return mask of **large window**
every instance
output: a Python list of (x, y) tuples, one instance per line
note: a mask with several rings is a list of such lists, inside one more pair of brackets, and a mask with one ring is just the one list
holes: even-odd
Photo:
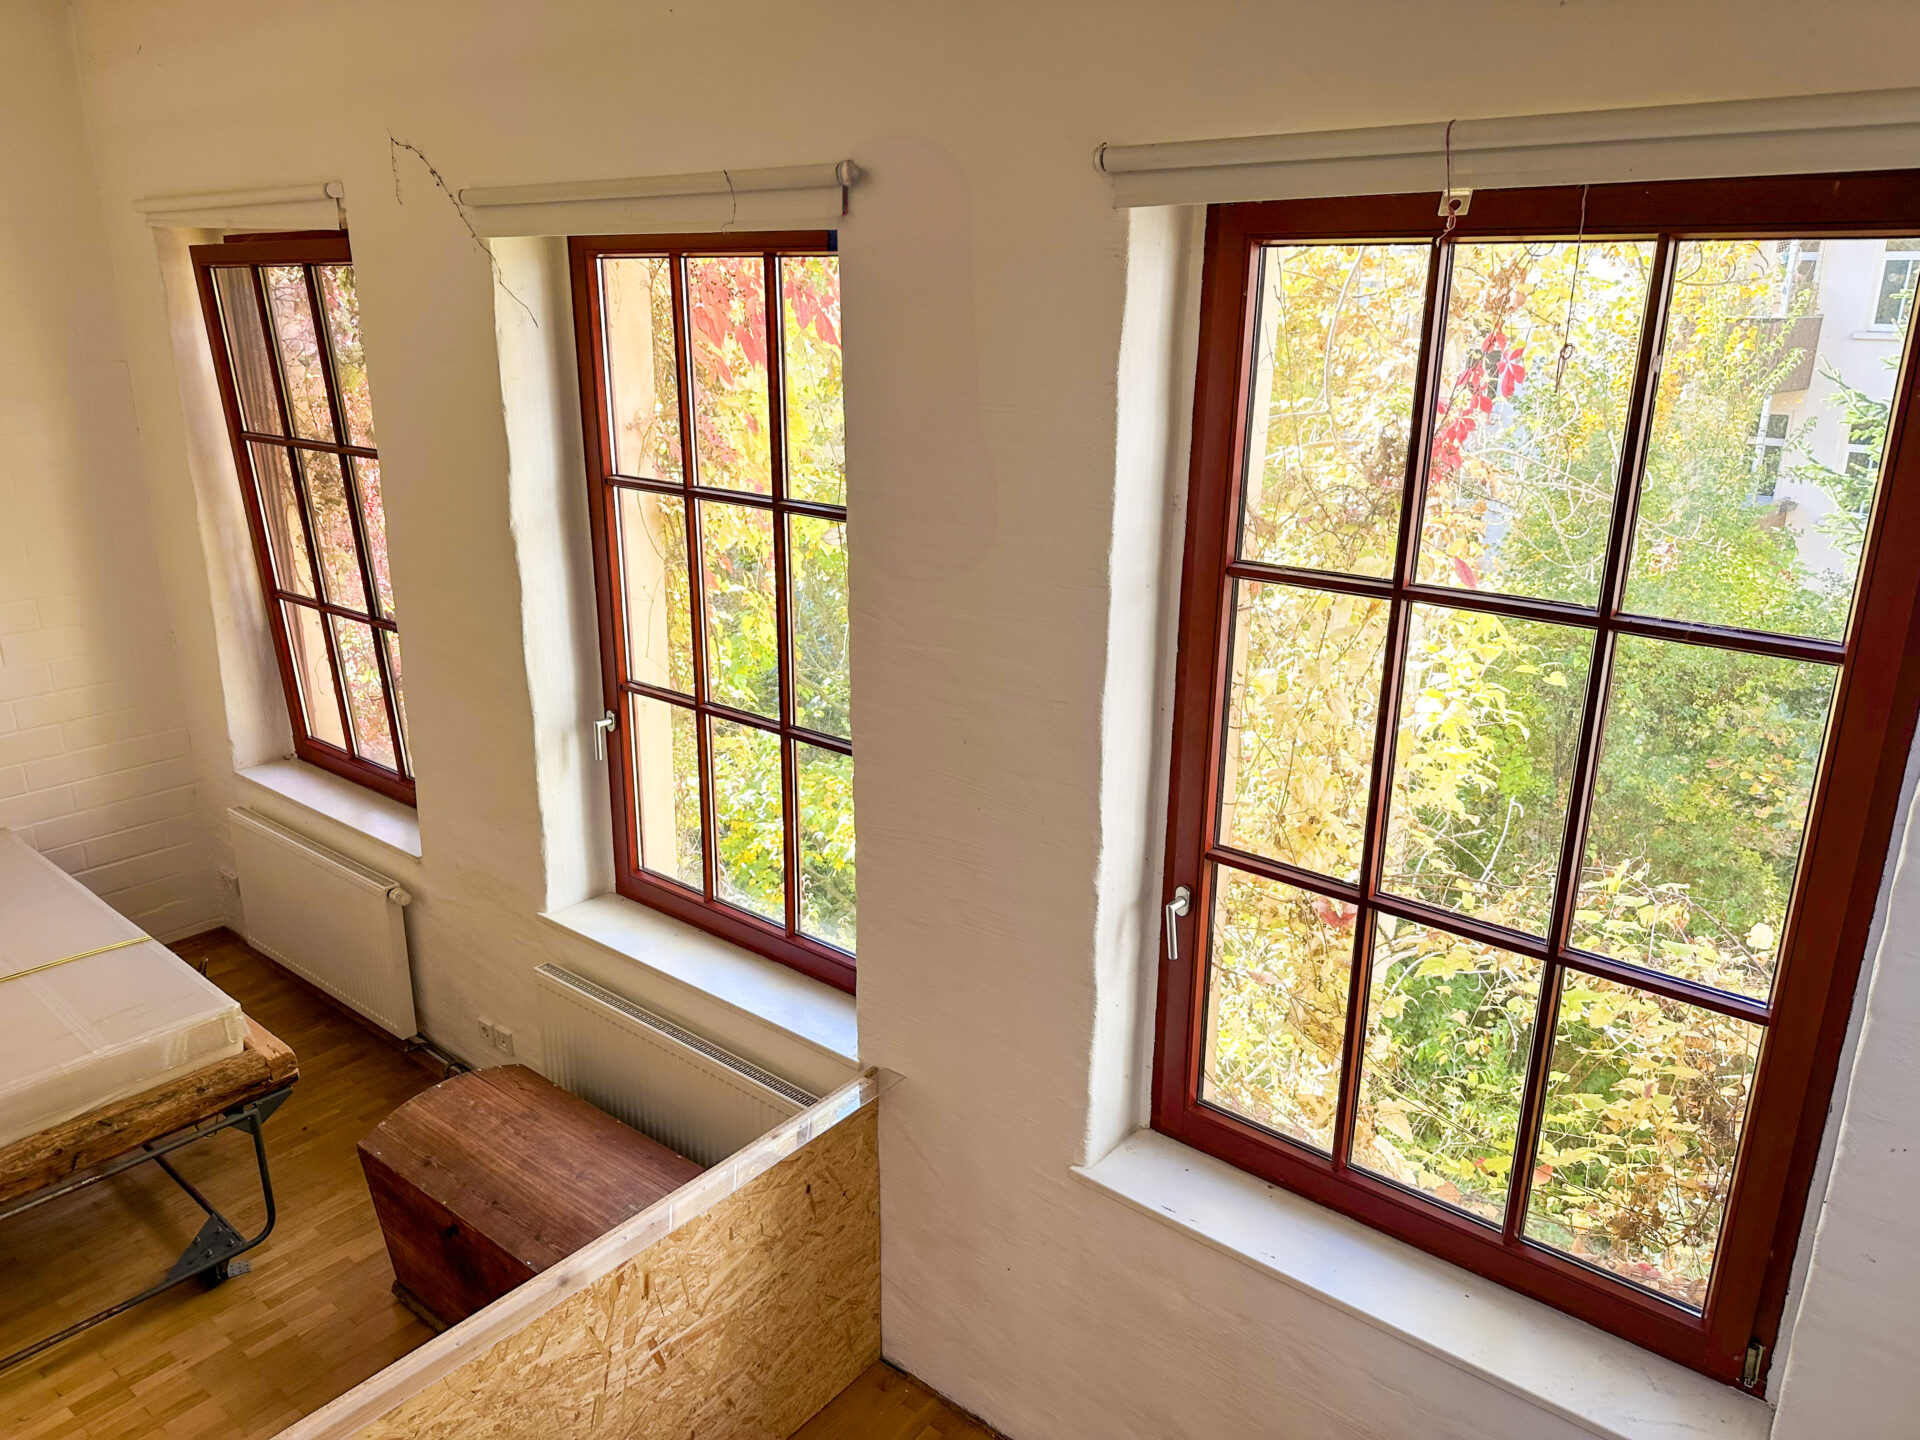
[(619, 891), (845, 989), (853, 988), (855, 935), (854, 811), (848, 652), (848, 590), (838, 262), (829, 233), (571, 241), (590, 500), (595, 547)]
[[(1899, 438), (1915, 384), (1900, 355), (1800, 352), (1852, 343), (1841, 328), (1781, 325), (1780, 255), (1874, 282), (1886, 234), (1920, 234), (1920, 175), (1483, 192), (1447, 234), (1430, 195), (1218, 207), (1210, 214), (1177, 687), (1175, 757), (1153, 1120), (1158, 1129), (1710, 1374), (1755, 1385), (1776, 1328), (1920, 694), (1903, 670), (1920, 574), (1920, 447)], [(1753, 419), (1808, 362), (1831, 382), (1798, 414), (1838, 468), (1774, 448)], [(1793, 485), (1793, 506), (1755, 505), (1756, 443), (1767, 487)]]
[(355, 277), (345, 234), (319, 234), (236, 240), (193, 248), (192, 255), (280, 667), (297, 756), (410, 804), (415, 798), (401, 678), (402, 660), (389, 568), (373, 412), (360, 334)]

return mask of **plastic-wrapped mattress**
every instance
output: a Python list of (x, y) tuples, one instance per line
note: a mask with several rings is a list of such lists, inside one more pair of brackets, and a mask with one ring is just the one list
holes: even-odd
[(10, 831), (0, 830), (0, 1146), (241, 1052), (247, 1029), (239, 1005), (157, 941), (146, 940), (26, 973), (56, 960), (139, 938), (141, 931)]

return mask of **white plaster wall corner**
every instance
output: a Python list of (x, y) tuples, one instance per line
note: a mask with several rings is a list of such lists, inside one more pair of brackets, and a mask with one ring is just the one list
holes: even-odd
[(1920, 857), (1914, 850), (1915, 763), (1910, 760), (1897, 859), (1890, 863), (1863, 989), (1865, 1012), (1856, 1016), (1852, 1064), (1844, 1075), (1844, 1103), (1829, 1121), (1838, 1131), (1815, 1218), (1779, 1384), (1775, 1440), (1815, 1440), (1828, 1434), (1895, 1435), (1887, 1426), (1920, 1414), (1920, 1244), (1914, 1197), (1920, 1193), (1920, 1141), (1913, 1118), (1914, 1075), (1920, 1070)]
[(1102, 717), (1101, 846), (1095, 964), (1096, 1007), (1086, 1135), (1077, 1163), (1087, 1163), (1112, 1149), (1146, 1116), (1161, 935), (1160, 881), (1170, 739), (1169, 708), (1183, 513), (1194, 337), (1197, 324), (1197, 260), (1203, 215), (1183, 207), (1135, 210), (1128, 221), (1125, 311), (1117, 365), (1111, 608)]

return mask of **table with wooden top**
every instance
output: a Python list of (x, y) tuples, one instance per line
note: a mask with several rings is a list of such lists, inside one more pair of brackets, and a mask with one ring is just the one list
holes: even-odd
[[(150, 1162), (157, 1164), (208, 1216), (201, 1229), (163, 1279), (132, 1297), (0, 1359), (0, 1370), (22, 1362), (99, 1323), (191, 1279), (214, 1285), (228, 1278), (235, 1260), (268, 1239), (276, 1214), (263, 1131), (264, 1123), (286, 1099), (299, 1073), (293, 1050), (249, 1018), (242, 1052), (127, 1098), (109, 1103), (0, 1147), (0, 1221)], [(229, 1128), (243, 1129), (252, 1137), (265, 1205), (265, 1223), (253, 1237), (243, 1236), (167, 1159), (171, 1152)]]
[(428, 1320), (443, 1326), (459, 1322), (703, 1172), (703, 1168), (522, 1066), (514, 1065), (459, 1074), (404, 1103), (359, 1144), (360, 1157), (396, 1274), (395, 1293)]

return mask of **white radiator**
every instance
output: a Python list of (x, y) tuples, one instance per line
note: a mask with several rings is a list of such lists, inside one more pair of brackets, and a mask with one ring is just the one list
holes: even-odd
[(701, 1165), (714, 1166), (779, 1123), (815, 1103), (817, 1097), (702, 1038), (563, 968), (547, 963), (537, 967), (542, 1041), (549, 1079)]
[(418, 1030), (402, 909), (412, 897), (394, 882), (251, 811), (239, 808), (229, 810), (247, 943), (403, 1040), (413, 1037)]

